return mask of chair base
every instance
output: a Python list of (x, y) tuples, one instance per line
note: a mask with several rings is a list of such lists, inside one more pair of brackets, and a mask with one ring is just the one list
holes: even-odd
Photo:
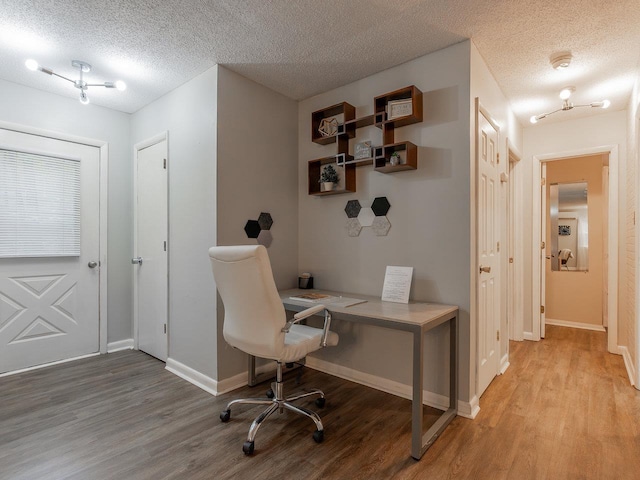
[(244, 453), (248, 455), (252, 454), (254, 450), (254, 441), (258, 431), (263, 422), (272, 414), (278, 410), (281, 414), (286, 409), (309, 418), (314, 422), (316, 429), (313, 435), (314, 440), (318, 443), (322, 442), (324, 438), (323, 425), (319, 416), (314, 412), (306, 408), (292, 404), (292, 402), (311, 396), (317, 395), (320, 397), (316, 399), (316, 405), (321, 408), (325, 405), (325, 400), (324, 394), (321, 390), (315, 389), (310, 391), (298, 392), (288, 397), (284, 397), (283, 392), (282, 369), (282, 363), (278, 362), (277, 366), (276, 381), (272, 383), (271, 388), (274, 394), (273, 399), (253, 398), (234, 399), (227, 404), (226, 409), (221, 412), (220, 417), (223, 422), (227, 422), (230, 418), (231, 407), (235, 405), (245, 404), (256, 405), (267, 405), (267, 407), (259, 416), (255, 418), (250, 427), (248, 432), (247, 439), (243, 446)]

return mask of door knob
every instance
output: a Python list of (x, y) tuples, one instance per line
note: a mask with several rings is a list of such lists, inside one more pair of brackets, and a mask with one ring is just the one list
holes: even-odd
[(480, 273), (486, 272), (484, 273), (490, 273), (491, 271), (491, 267), (489, 266), (480, 266), (479, 271), (480, 269)]
[(94, 261), (90, 261), (89, 263), (88, 261), (88, 267), (94, 269), (92, 268), (96, 268), (98, 265), (98, 263)]
[(136, 258), (132, 258), (131, 263), (134, 264), (142, 265), (143, 261), (142, 257), (134, 257)]

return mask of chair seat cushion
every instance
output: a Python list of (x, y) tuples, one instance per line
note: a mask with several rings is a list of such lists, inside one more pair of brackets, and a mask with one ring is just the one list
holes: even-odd
[[(323, 332), (323, 330), (305, 325), (296, 324), (291, 327), (289, 332), (285, 336), (285, 347), (282, 356), (278, 361), (285, 362), (293, 362), (302, 359), (308, 354), (322, 348), (320, 344)], [(338, 344), (339, 337), (336, 333), (329, 331), (327, 339), (327, 346), (334, 346)]]

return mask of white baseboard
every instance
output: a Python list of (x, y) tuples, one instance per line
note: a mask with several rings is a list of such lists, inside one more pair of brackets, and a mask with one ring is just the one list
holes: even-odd
[(554, 319), (546, 318), (545, 323), (546, 325), (550, 325), (589, 330), (602, 332), (606, 332), (605, 328), (601, 325), (597, 325), (585, 323)]
[(523, 340), (535, 341), (534, 340), (533, 333), (531, 332), (523, 332)]
[[(412, 390), (411, 386), (377, 376), (369, 374), (313, 357), (307, 357), (306, 365), (310, 368), (382, 391), (404, 398), (411, 400), (412, 396)], [(427, 391), (423, 391), (423, 404), (442, 410), (449, 409), (449, 397), (431, 392)], [(479, 409), (479, 405), (475, 408), (468, 402), (458, 401), (458, 415), (469, 418), (475, 418)]]
[(130, 350), (134, 348), (134, 340), (132, 338), (108, 343), (107, 346), (107, 353), (112, 353), (125, 350)]
[[(209, 393), (216, 396), (226, 393), (247, 385), (248, 373), (249, 372), (245, 371), (231, 377), (218, 381), (174, 359), (168, 357), (165, 369)], [(275, 372), (274, 364), (270, 363), (256, 367), (256, 374), (259, 374), (271, 372)]]
[(636, 387), (636, 373), (630, 353), (626, 346), (618, 346), (618, 350), (623, 357), (625, 365), (630, 382), (632, 386)]
[(83, 359), (93, 357), (101, 354), (97, 352), (93, 353), (56, 361), (38, 365), (17, 370), (1, 373), (0, 377), (3, 377), (23, 373), (48, 367), (61, 364)]
[(467, 418), (471, 419), (475, 419), (478, 414), (480, 410), (479, 401), (478, 397), (474, 395), (474, 397), (468, 402), (464, 402), (458, 401), (458, 415)]
[(209, 393), (215, 396), (218, 395), (218, 382), (210, 377), (180, 362), (168, 357), (165, 369)]
[(503, 375), (510, 365), (508, 352), (501, 359), (500, 364), (500, 368), (499, 375)]

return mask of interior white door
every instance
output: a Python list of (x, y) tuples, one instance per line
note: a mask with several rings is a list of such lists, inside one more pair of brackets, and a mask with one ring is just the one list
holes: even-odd
[(166, 139), (137, 151), (137, 173), (136, 236), (135, 257), (139, 262), (136, 267), (138, 344), (139, 349), (163, 361), (167, 360), (168, 272), (168, 248), (167, 243), (168, 225), (167, 144)]
[[(40, 136), (0, 129), (0, 146), (6, 158), (15, 157), (15, 163), (3, 162), (4, 174), (15, 171), (5, 178), (0, 198), (0, 229), (14, 229), (16, 236), (16, 254), (5, 254), (0, 259), (0, 373), (12, 371), (98, 352), (99, 348), (99, 269), (100, 235), (99, 228), (100, 154), (98, 148)], [(55, 235), (69, 235), (71, 229), (58, 223), (55, 211), (39, 216), (24, 212), (19, 204), (25, 196), (41, 197), (37, 202), (46, 203), (62, 189), (69, 187), (60, 180), (61, 170), (70, 166), (73, 161), (76, 181), (79, 162), (79, 208), (61, 207), (79, 222), (79, 251), (71, 253), (62, 249), (32, 246), (42, 242), (44, 226)], [(13, 219), (9, 218), (10, 189), (15, 191), (18, 205), (14, 208)], [(2, 233), (5, 243), (10, 236), (6, 230)], [(22, 181), (26, 187), (12, 187)]]
[(499, 359), (500, 300), (500, 259), (499, 250), (500, 228), (500, 178), (498, 160), (498, 131), (480, 108), (478, 112), (477, 173), (477, 212), (478, 230), (477, 234), (478, 282), (477, 300), (478, 304), (478, 378), (477, 383), (479, 397), (498, 373)]
[(547, 209), (546, 163), (541, 163), (541, 178), (540, 182), (541, 200), (541, 235), (539, 247), (540, 247), (540, 335), (541, 339), (545, 337), (546, 319), (545, 313), (546, 291), (546, 270), (551, 267), (549, 262), (557, 260), (551, 257), (551, 248), (547, 241), (547, 224), (549, 220), (549, 213)]

